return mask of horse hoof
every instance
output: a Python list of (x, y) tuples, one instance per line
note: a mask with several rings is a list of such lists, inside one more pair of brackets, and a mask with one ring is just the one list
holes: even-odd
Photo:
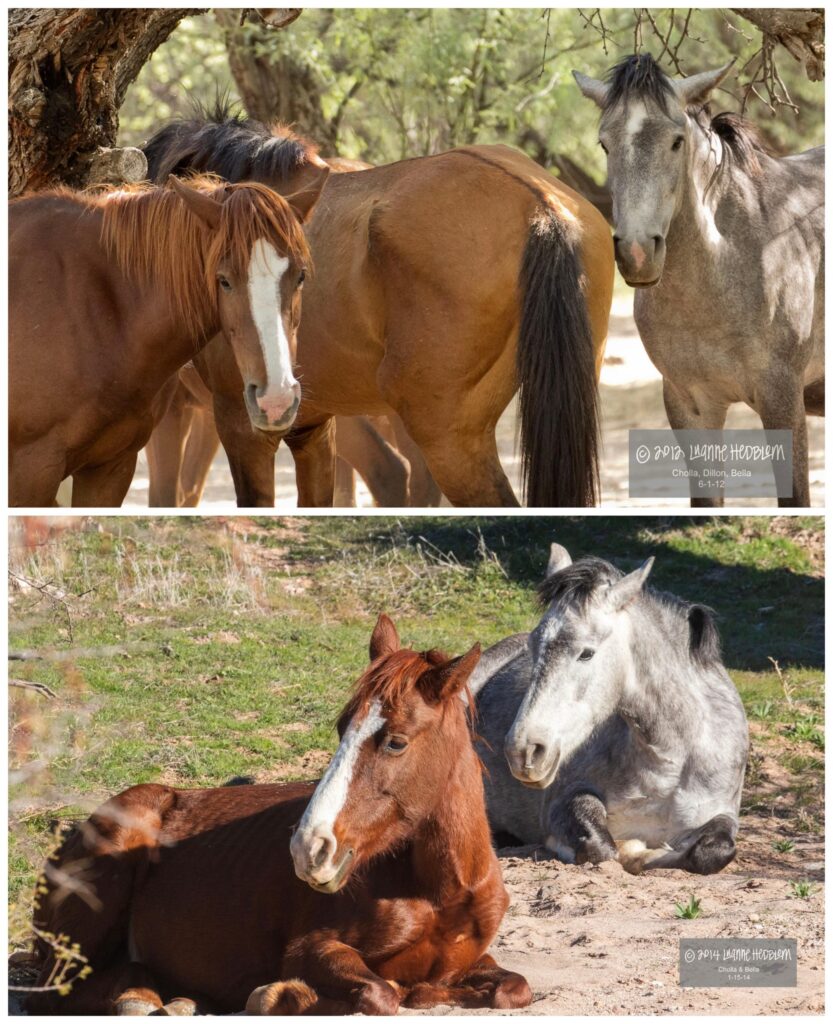
[(532, 1001), (533, 995), (529, 985), (525, 978), (520, 975), (514, 974), (500, 982), (495, 991), (492, 1006), (496, 1009), (512, 1009), (528, 1006)]
[(245, 1011), (247, 1015), (297, 1015), (302, 1013), (317, 1001), (316, 993), (305, 983), (296, 979), (286, 982), (279, 982), (259, 987), (252, 992), (247, 1001)]
[(144, 999), (130, 997), (117, 1000), (115, 1004), (115, 1015), (140, 1016), (144, 1016), (155, 1015), (160, 1008), (158, 1004)]
[(157, 1010), (154, 1015), (181, 1016), (192, 1016), (197, 1014), (197, 1005), (193, 1000), (184, 997), (174, 999)]

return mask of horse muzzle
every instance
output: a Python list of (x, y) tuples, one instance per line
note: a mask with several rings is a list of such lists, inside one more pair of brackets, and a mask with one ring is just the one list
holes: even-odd
[(349, 874), (355, 859), (355, 852), (352, 848), (348, 848), (344, 853), (333, 877), (324, 882), (320, 882), (310, 876), (305, 879), (308, 885), (315, 890), (322, 893), (332, 894), (338, 891), (344, 884)]
[(531, 788), (547, 788), (554, 781), (560, 762), (560, 748), (541, 744), (526, 740), (515, 742), (508, 737), (504, 750), (511, 773), (519, 781)]
[(664, 267), (666, 248), (663, 236), (656, 235), (646, 239), (626, 238), (614, 236), (614, 242), (616, 261), (619, 270), (626, 283), (632, 287), (651, 287), (659, 282)]
[(284, 434), (291, 429), (297, 416), (300, 403), (300, 388), (295, 384), (289, 395), (278, 398), (271, 398), (258, 393), (261, 389), (255, 384), (251, 383), (245, 387), (244, 395), (247, 412), (252, 426), (260, 431)]
[(330, 829), (314, 829), (297, 829), (290, 842), (290, 853), (293, 860), (296, 876), (315, 890), (324, 893), (336, 893), (344, 883), (355, 861), (355, 850), (351, 847), (344, 847), (340, 849), (336, 837)]

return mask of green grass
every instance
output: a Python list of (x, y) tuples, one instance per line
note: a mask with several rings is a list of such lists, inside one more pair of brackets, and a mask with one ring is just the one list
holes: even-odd
[(795, 848), (795, 843), (789, 839), (781, 839), (773, 842), (772, 847), (776, 852), (785, 853), (793, 852)]
[[(39, 863), (49, 844), (50, 823), (82, 816), (104, 797), (137, 782), (158, 781), (187, 786), (214, 786), (240, 774), (265, 779), (315, 777), (336, 741), (334, 724), (350, 686), (366, 665), (369, 634), (380, 610), (393, 615), (405, 644), (464, 652), (476, 639), (485, 645), (536, 624), (536, 591), (553, 539), (567, 546), (574, 558), (595, 553), (630, 571), (655, 554), (652, 585), (715, 607), (727, 664), (750, 716), (774, 742), (802, 792), (796, 830), (816, 830), (823, 754), (823, 591), (820, 519), (750, 517), (728, 520), (690, 517), (438, 517), (331, 517), (222, 521), (202, 517), (166, 519), (143, 517), (100, 519), (95, 529), (67, 533), (30, 553), (12, 552), (14, 573), (40, 583), (48, 581), (66, 596), (57, 601), (22, 585), (11, 588), (10, 649), (81, 652), (71, 660), (15, 662), (13, 675), (47, 684), (59, 695), (54, 702), (18, 689), (12, 694), (10, 896), (15, 911), (25, 910)], [(112, 645), (120, 650), (103, 658), (95, 650)]]
[(790, 889), (793, 896), (800, 899), (809, 899), (815, 890), (815, 886), (810, 881), (794, 881), (790, 883)]
[(692, 893), (686, 905), (678, 901), (675, 905), (675, 917), (679, 919), (695, 919), (700, 917), (702, 912), (701, 905), (701, 900)]

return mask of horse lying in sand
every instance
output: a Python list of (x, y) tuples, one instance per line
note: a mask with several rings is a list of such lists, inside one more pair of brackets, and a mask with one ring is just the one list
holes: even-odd
[[(348, 1013), (392, 1014), (403, 1006), (426, 1008), (440, 1004), (507, 1009), (529, 1005), (532, 995), (524, 978), (500, 968), (487, 952), (509, 903), (489, 836), (480, 763), (472, 743), (466, 708), (460, 697), (481, 654), (477, 645), (461, 658), (402, 649), (393, 622), (381, 615), (370, 639), (370, 661), (339, 721), (340, 744), (320, 784), (252, 785), (190, 791), (159, 785), (138, 785), (109, 800), (69, 839), (45, 870), (48, 890), (34, 916), (38, 932), (68, 935), (89, 959), (94, 972), (63, 997), (54, 992), (31, 995), (29, 1013), (146, 1015), (167, 1005), (166, 1013), (246, 1011), (253, 1014)], [(37, 947), (44, 960), (41, 984), (52, 975), (55, 951), (41, 939)]]
[(675, 867), (704, 875), (719, 871), (734, 859), (740, 802), (748, 749), (748, 728), (741, 700), (722, 663), (717, 632), (710, 609), (644, 588), (653, 558), (627, 577), (600, 558), (584, 558), (573, 564), (565, 549), (553, 544), (547, 576), (538, 591), (546, 611), (533, 633), (510, 636), (485, 652), (470, 685), (477, 694), (479, 749), (487, 770), (487, 801), (492, 828), (528, 843), (542, 842), (564, 862), (599, 862), (616, 858), (634, 874), (646, 868)]

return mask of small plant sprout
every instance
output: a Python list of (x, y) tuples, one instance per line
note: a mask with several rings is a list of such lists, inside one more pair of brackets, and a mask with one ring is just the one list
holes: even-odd
[(773, 842), (772, 846), (775, 851), (782, 853), (787, 853), (791, 852), (795, 849), (795, 845), (793, 841), (789, 839), (780, 839)]
[(701, 914), (701, 900), (692, 893), (687, 904), (679, 902), (675, 903), (675, 917), (679, 919), (693, 919), (698, 918)]
[(792, 895), (801, 899), (808, 899), (815, 890), (815, 886), (810, 882), (805, 880), (803, 881), (794, 881), (790, 883)]

